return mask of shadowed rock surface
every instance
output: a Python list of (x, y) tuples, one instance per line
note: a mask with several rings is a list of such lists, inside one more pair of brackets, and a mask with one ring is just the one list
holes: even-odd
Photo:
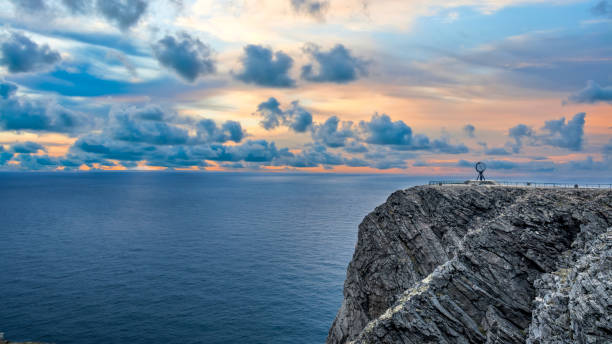
[(395, 192), (361, 223), (355, 253), (348, 269), (344, 289), (344, 301), (330, 330), (327, 343), (522, 343), (608, 343), (612, 341), (611, 292), (612, 190), (545, 189), (487, 186), (454, 186), (423, 186)]
[(15, 342), (9, 341), (4, 339), (3, 333), (0, 333), (0, 344), (44, 344), (46, 343), (32, 342)]

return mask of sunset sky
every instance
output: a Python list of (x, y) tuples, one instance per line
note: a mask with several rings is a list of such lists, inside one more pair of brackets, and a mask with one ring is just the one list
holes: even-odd
[(584, 176), (609, 180), (612, 166), (612, 1), (534, 0), (415, 0), (411, 1), (363, 0), (0, 0), (0, 170), (114, 170), (191, 169), (241, 171), (297, 171), (472, 176), (474, 161), (485, 161), (496, 176)]

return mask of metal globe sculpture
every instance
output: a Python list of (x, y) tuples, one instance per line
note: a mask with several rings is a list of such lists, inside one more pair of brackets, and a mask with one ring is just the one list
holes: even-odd
[(485, 181), (484, 172), (485, 171), (487, 166), (486, 165), (484, 162), (477, 162), (475, 166), (475, 168), (478, 173), (477, 180), (480, 181)]

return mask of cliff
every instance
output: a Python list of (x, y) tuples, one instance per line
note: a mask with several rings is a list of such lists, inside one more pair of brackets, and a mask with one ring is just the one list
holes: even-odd
[(43, 344), (45, 343), (31, 342), (13, 342), (5, 340), (3, 336), (3, 333), (0, 333), (0, 344)]
[(358, 240), (353, 258), (348, 268), (344, 289), (344, 300), (329, 332), (327, 343), (543, 343), (612, 343), (612, 190), (558, 189), (544, 189), (498, 186), (421, 186), (393, 193), (384, 204), (365, 217), (359, 228)]

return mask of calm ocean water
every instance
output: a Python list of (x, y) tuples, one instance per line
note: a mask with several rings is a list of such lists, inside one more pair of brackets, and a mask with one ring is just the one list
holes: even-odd
[(352, 255), (359, 221), (394, 190), (422, 183), (426, 180), (400, 176), (377, 175), (253, 174), (241, 173), (0, 173), (0, 330), (10, 340), (40, 340), (59, 344), (118, 343), (140, 344), (161, 343), (323, 343), (341, 300), (346, 267)]

